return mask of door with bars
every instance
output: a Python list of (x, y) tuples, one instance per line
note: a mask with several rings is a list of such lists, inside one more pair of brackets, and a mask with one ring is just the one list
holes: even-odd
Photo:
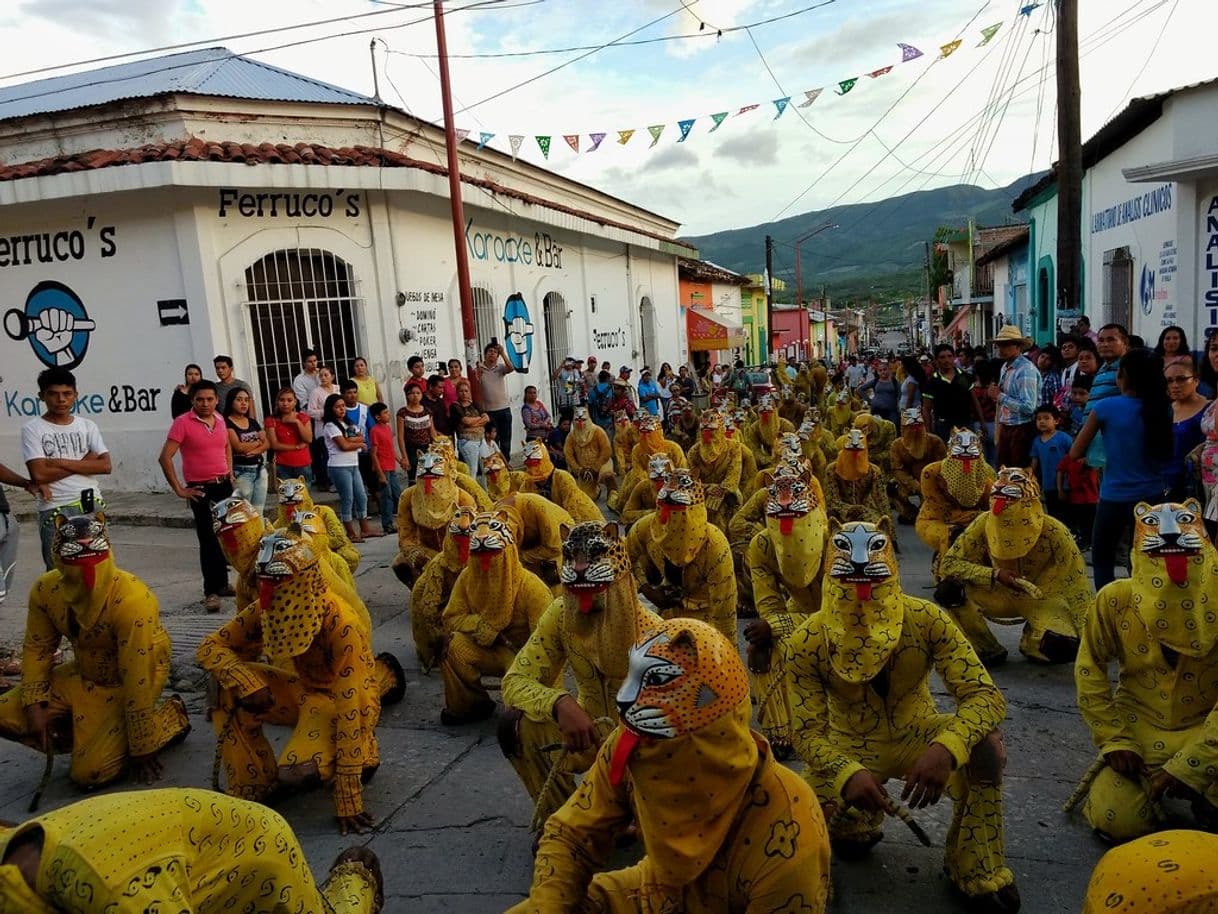
[(1130, 330), (1131, 324), (1134, 282), (1133, 273), (1133, 261), (1129, 247), (1125, 246), (1105, 252), (1103, 259), (1103, 323), (1117, 323)]
[[(503, 344), (503, 321), (492, 291), (482, 286), (473, 286), (471, 290), (473, 303), (478, 346), (478, 358), (481, 359), (483, 351), (493, 337)], [(469, 366), (471, 372), (474, 366)]]
[(549, 402), (550, 407), (557, 413), (562, 381), (555, 379), (555, 375), (562, 366), (565, 359), (571, 355), (569, 311), (562, 295), (557, 292), (550, 292), (543, 297), (543, 312), (546, 340), (547, 365), (551, 398)]
[(654, 373), (658, 374), (658, 364), (653, 364), (658, 355), (656, 335), (655, 309), (650, 297), (645, 296), (641, 299), (640, 308), (640, 316), (643, 365), (652, 369)]
[(272, 415), (277, 390), (289, 386), (300, 370), (305, 350), (318, 350), (321, 364), (333, 367), (338, 379), (349, 376), (354, 358), (359, 354), (356, 325), (357, 307), (363, 304), (356, 294), (356, 281), (349, 265), (335, 255), (320, 249), (291, 249), (270, 253), (246, 269), (247, 303), (255, 355), (256, 384), (260, 392), (263, 415)]

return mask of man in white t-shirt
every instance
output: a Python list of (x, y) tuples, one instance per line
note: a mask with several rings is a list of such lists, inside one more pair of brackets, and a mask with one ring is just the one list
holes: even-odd
[[(100, 485), (95, 477), (111, 473), (111, 458), (97, 426), (91, 420), (72, 414), (77, 398), (76, 380), (71, 371), (53, 366), (38, 375), (39, 395), (47, 410), (42, 416), (32, 419), (22, 427), (22, 452), (32, 481), (49, 489), (50, 498), (38, 497), (39, 528), (43, 561), (47, 571), (52, 568), (50, 551), (54, 515), (62, 508), (72, 508), (81, 512), (88, 512), (102, 506)], [(91, 491), (92, 504), (82, 504), (82, 492)]]

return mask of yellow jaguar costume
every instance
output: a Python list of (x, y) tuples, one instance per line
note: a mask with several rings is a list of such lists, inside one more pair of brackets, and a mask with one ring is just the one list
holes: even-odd
[(594, 501), (581, 491), (574, 477), (568, 472), (554, 467), (548, 451), (543, 442), (536, 440), (526, 441), (523, 447), (525, 471), (514, 473), (513, 490), (541, 495), (563, 508), (578, 522), (604, 521), (604, 517)]
[(621, 481), (629, 471), (631, 467), (631, 457), (633, 449), (639, 440), (639, 434), (632, 418), (625, 410), (618, 410), (613, 413), (613, 435), (612, 442), (616, 473), (620, 489)]
[(661, 421), (656, 417), (644, 412), (636, 421), (639, 437), (631, 452), (630, 468), (622, 482), (619, 490), (611, 495), (607, 502), (610, 508), (616, 511), (622, 507), (629, 494), (638, 483), (646, 478), (650, 458), (659, 454), (666, 455), (675, 467), (686, 467), (686, 455), (676, 443), (664, 438)]
[(442, 550), (428, 562), (412, 589), (410, 604), (412, 635), (420, 665), (425, 673), (435, 666), (442, 654), (444, 633), (442, 616), (458, 577), (468, 562), (471, 530), (476, 513), (471, 507), (457, 508), (449, 522)]
[(669, 430), (669, 438), (675, 442), (687, 453), (698, 441), (700, 416), (698, 411), (690, 401), (679, 395), (674, 394), (669, 403), (668, 412)]
[(540, 495), (520, 492), (511, 494), (496, 504), (496, 510), (506, 512), (511, 523), (521, 563), (552, 588), (558, 584), (558, 568), (562, 553), (562, 526), (574, 526), (575, 522), (566, 510)]
[(742, 480), (743, 464), (742, 447), (735, 441), (726, 438), (722, 413), (708, 409), (700, 416), (700, 441), (691, 448), (688, 457), (688, 465), (693, 475), (704, 487), (709, 521), (726, 534), (731, 517), (742, 503)]
[(739, 430), (748, 426), (748, 420), (744, 417), (743, 410), (739, 416), (726, 411), (720, 411), (723, 417), (724, 430), (725, 436), (729, 441), (733, 441), (740, 445), (742, 462), (741, 483), (742, 499), (746, 501), (754, 494), (757, 488), (758, 466), (753, 452), (743, 444), (743, 435), (738, 435)]
[(990, 493), (990, 511), (974, 520), (946, 552), (939, 567), (944, 581), (935, 593), (941, 605), (949, 610), (985, 663), (1000, 662), (1008, 654), (987, 626), (987, 619), (1007, 624), (1025, 622), (1019, 650), (1031, 660), (1048, 663), (1073, 662), (1088, 608), (1093, 601), (1090, 579), (1078, 547), (1066, 526), (1043, 512), (1037, 480), (1023, 469), (1001, 468)]
[(12, 829), (0, 829), (0, 856), (15, 862), (30, 852), (29, 868), (12, 861), (0, 867), (0, 914), (148, 914), (152, 912), (202, 914), (242, 911), (264, 914), (376, 914), (383, 902), (380, 867), (374, 854), (364, 849), (344, 852), (331, 869), (327, 883), (318, 889), (296, 836), (282, 816), (264, 806), (202, 789), (173, 788), (95, 796), (33, 818)]
[(948, 457), (925, 467), (921, 479), (921, 503), (914, 527), (920, 539), (933, 551), (932, 574), (938, 581), (940, 560), (957, 536), (977, 517), (988, 510), (988, 496), (995, 479), (994, 472), (982, 458), (982, 446), (980, 438), (972, 430), (955, 428), (947, 444)]
[[(375, 730), (382, 709), (370, 641), (355, 611), (328, 585), (316, 553), (296, 524), (263, 537), (258, 562), (260, 599), (202, 642), (196, 654), (199, 665), (216, 679), (221, 690), (210, 714), (220, 745), (229, 794), (262, 802), (275, 787), (296, 787), (318, 779), (333, 786), (336, 811), (342, 825), (371, 823), (364, 810), (361, 784), (380, 764)], [(267, 723), (293, 727), (293, 732), (277, 760), (263, 729)], [(264, 654), (270, 663), (258, 662)]]
[[(901, 592), (889, 520), (877, 525), (855, 522), (833, 527), (825, 557), (824, 606), (787, 640), (786, 657), (796, 747), (807, 766), (805, 774), (821, 801), (836, 810), (828, 826), (835, 849), (848, 856), (861, 854), (881, 839), (884, 816), (894, 810), (881, 785), (890, 778), (906, 778), (906, 793), (913, 787), (911, 769), (931, 766), (944, 779), (935, 786), (919, 780), (912, 795), (916, 805), (937, 802), (944, 786), (953, 803), (953, 820), (946, 839), (945, 869), (975, 911), (1018, 911), (1018, 893), (1011, 870), (1005, 865), (1001, 781), (1006, 755), (997, 729), (1005, 714), (1005, 701), (967, 640), (941, 608)], [(931, 670), (937, 673), (958, 706), (955, 714), (940, 713), (930, 691)]]
[(470, 531), (469, 562), (458, 577), (442, 616), (443, 628), (449, 640), (440, 665), (446, 701), (440, 720), (447, 725), (457, 725), (487, 718), (494, 713), (495, 705), (482, 682), (482, 676), (502, 676), (530, 635), (552, 597), (545, 583), (521, 564), (509, 516), (504, 511), (478, 513)]
[(481, 459), (481, 466), (486, 483), (489, 496), (496, 501), (500, 500), (511, 494), (514, 481), (513, 476), (504, 457), (501, 452), (497, 451)]
[(427, 450), (442, 457), (447, 471), (461, 491), (473, 499), (477, 511), (492, 510), (493, 502), (487, 492), (470, 473), (469, 469), (457, 453), (451, 437), (443, 435), (437, 437)]
[(413, 587), (428, 561), (440, 552), (449, 520), (458, 508), (478, 509), (475, 500), (459, 487), (448, 469), (448, 460), (434, 449), (419, 454), (415, 485), (409, 487), (402, 493), (397, 510), (397, 520), (399, 551), (391, 566), (396, 576), (409, 587)]
[(831, 405), (827, 411), (827, 422), (829, 430), (833, 435), (841, 437), (851, 427), (854, 417), (854, 412), (852, 408), (850, 395), (847, 390), (842, 390), (831, 397)]
[[(1155, 801), (1162, 793), (1190, 798), (1198, 821), (1210, 828), (1218, 817), (1218, 648), (1218, 553), (1206, 537), (1200, 503), (1191, 499), (1182, 504), (1136, 505), (1131, 577), (1107, 584), (1098, 594), (1093, 612), (1088, 614), (1075, 668), (1079, 707), (1100, 753), (1109, 762), (1094, 779), (1083, 807), (1090, 825), (1113, 841), (1122, 841), (1150, 832), (1160, 824)], [(1109, 665), (1116, 661), (1119, 679), (1115, 691), (1109, 685)]]
[(743, 430), (743, 445), (751, 451), (756, 461), (757, 469), (764, 469), (773, 465), (777, 459), (775, 444), (781, 434), (795, 431), (795, 426), (789, 421), (779, 416), (772, 395), (762, 395), (758, 402), (758, 417)]
[[(116, 780), (132, 762), (150, 761), (161, 750), (185, 737), (190, 727), (182, 700), (176, 696), (160, 701), (170, 673), (171, 641), (161, 624), (157, 600), (142, 580), (115, 565), (104, 514), (56, 515), (51, 551), (55, 568), (39, 577), (31, 590), (22, 655), (22, 683), (0, 696), (0, 737), (42, 750), (42, 734), (34, 729), (30, 716), (39, 709), (46, 714), (49, 745), (55, 753), (71, 753), (70, 779), (80, 787), (95, 788)], [(54, 667), (53, 658), (64, 637), (72, 645), (73, 660)]]
[[(508, 914), (655, 914), (660, 911), (687, 914), (824, 914), (829, 890), (829, 848), (823, 816), (811, 790), (796, 774), (774, 761), (763, 738), (749, 730), (750, 706), (747, 677), (734, 645), (712, 628), (689, 619), (674, 619), (643, 633), (630, 654), (627, 676), (617, 696), (623, 724), (608, 737), (586, 777), (570, 799), (548, 821), (535, 859), (531, 894)], [(647, 855), (633, 867), (607, 872), (595, 872), (608, 861), (616, 838), (634, 820)]]
[(758, 724), (776, 750), (776, 755), (785, 760), (791, 752), (791, 715), (781, 651), (790, 635), (821, 605), (821, 568), (828, 528), (820, 485), (805, 468), (799, 475), (777, 475), (766, 489), (765, 528), (751, 539), (745, 562), (752, 579), (752, 595), (759, 618), (746, 626), (745, 635), (749, 645), (749, 666), (754, 695), (758, 703)]
[[(625, 677), (629, 651), (643, 630), (660, 624), (660, 619), (640, 604), (628, 556), (616, 524), (587, 523), (563, 529), (562, 595), (550, 604), (502, 680), (502, 694), (506, 709), (499, 728), (500, 746), (540, 810), (534, 821), (544, 822), (575, 790), (574, 774), (588, 770), (599, 746), (618, 718), (614, 698)], [(564, 734), (557, 722), (556, 705), (564, 699), (575, 701), (595, 727), (596, 739)], [(577, 689), (574, 697), (563, 688), (563, 670), (569, 665)], [(542, 747), (564, 742), (569, 752), (562, 760)], [(539, 796), (549, 776), (551, 784), (545, 796)], [(551, 766), (561, 762), (560, 768), (550, 777)]]
[(1087, 891), (1082, 914), (1209, 914), (1218, 909), (1218, 876), (1212, 863), (1218, 858), (1218, 836), (1199, 831), (1171, 830), (1140, 838), (1106, 853), (1093, 872)]
[(595, 503), (598, 499), (603, 485), (608, 492), (615, 484), (612, 461), (614, 455), (607, 433), (590, 419), (586, 405), (575, 407), (570, 433), (567, 437), (563, 450), (568, 470), (575, 478), (581, 490)]
[[(252, 504), (239, 496), (232, 496), (214, 504), (212, 508), (213, 529), (227, 562), (237, 573), (235, 589), (237, 606), (242, 607), (257, 599), (256, 564), (260, 540), (267, 530), (263, 518)], [(350, 576), (350, 570), (343, 560), (342, 566)]]
[(900, 437), (891, 446), (891, 475), (896, 488), (892, 498), (892, 503), (901, 523), (913, 525), (918, 515), (918, 509), (911, 500), (915, 497), (921, 497), (921, 480), (926, 466), (944, 460), (947, 455), (946, 445), (938, 436), (927, 432), (921, 408), (915, 407), (902, 411), (902, 427)]
[(871, 460), (880, 470), (886, 485), (891, 476), (891, 449), (898, 436), (896, 429), (892, 422), (865, 412), (854, 417), (850, 426), (862, 431), (867, 441), (869, 455), (873, 455)]
[(708, 522), (702, 487), (687, 469), (678, 468), (669, 474), (657, 496), (657, 510), (638, 521), (628, 533), (627, 546), (643, 594), (648, 597), (665, 618), (680, 617), (698, 619), (716, 627), (734, 642), (736, 637), (736, 579), (730, 550), (725, 534)]
[(882, 472), (869, 459), (868, 443), (861, 429), (851, 429), (838, 442), (839, 449), (835, 461), (827, 467), (824, 489), (826, 507), (829, 517), (840, 522), (861, 521), (877, 524), (890, 515)]
[(303, 476), (292, 479), (281, 479), (278, 488), (278, 505), (276, 521), (272, 529), (282, 529), (294, 522), (294, 516), (297, 511), (313, 511), (322, 516), (329, 540), (330, 549), (345, 560), (352, 574), (359, 568), (360, 554), (348, 537), (342, 523), (332, 508), (324, 505), (315, 505)]
[(619, 515), (622, 523), (629, 528), (645, 515), (656, 509), (656, 495), (663, 484), (663, 480), (674, 467), (667, 454), (657, 454), (650, 459), (646, 479), (635, 485)]
[(836, 457), (836, 444), (827, 430), (820, 425), (818, 410), (809, 410), (798, 429), (797, 434), (801, 444), (801, 453), (808, 462), (814, 475), (823, 487), (828, 463)]

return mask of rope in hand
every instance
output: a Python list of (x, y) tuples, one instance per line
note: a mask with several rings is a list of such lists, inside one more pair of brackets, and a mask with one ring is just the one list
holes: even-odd
[[(539, 836), (550, 814), (543, 814), (546, 799), (549, 793), (553, 791), (557, 776), (571, 751), (560, 743), (554, 743), (541, 746), (539, 751), (548, 753), (558, 751), (557, 755), (551, 765), (546, 778), (541, 788), (538, 792), (533, 815), (530, 824), (530, 833)], [(611, 729), (617, 725), (616, 721), (607, 716), (595, 719), (594, 723), (598, 728), (607, 723)]]
[(1099, 754), (1083, 775), (1078, 784), (1070, 796), (1062, 806), (1062, 811), (1067, 814), (1071, 813), (1078, 804), (1085, 798), (1096, 778), (1107, 764), (1104, 754)]
[[(895, 803), (889, 797), (883, 811), (891, 817), (897, 818), (905, 824), (923, 846), (930, 847), (934, 845), (924, 829), (918, 824), (907, 807)], [(844, 819), (852, 807), (843, 805), (834, 815), (829, 822), (829, 830), (831, 834), (834, 827), (838, 825), (840, 821)]]

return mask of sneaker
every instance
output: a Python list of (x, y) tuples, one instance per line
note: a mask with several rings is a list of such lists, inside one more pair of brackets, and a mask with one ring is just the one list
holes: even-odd
[(203, 608), (209, 613), (215, 613), (220, 611), (222, 607), (221, 597), (216, 594), (207, 594), (203, 602)]

